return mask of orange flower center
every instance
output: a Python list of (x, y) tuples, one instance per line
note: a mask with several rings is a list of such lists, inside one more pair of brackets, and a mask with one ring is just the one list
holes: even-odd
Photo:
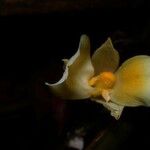
[(113, 87), (115, 83), (116, 79), (116, 76), (111, 72), (103, 72), (98, 75), (93, 77), (89, 80), (89, 85), (95, 88), (96, 89), (94, 93), (91, 95), (95, 97), (102, 95), (103, 96), (105, 100), (109, 100), (109, 92)]

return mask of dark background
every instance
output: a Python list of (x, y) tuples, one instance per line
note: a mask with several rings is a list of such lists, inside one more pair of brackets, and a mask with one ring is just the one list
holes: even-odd
[[(36, 149), (40, 149), (45, 150), (49, 149), (56, 150), (66, 149), (66, 142), (71, 136), (75, 136), (74, 130), (84, 128), (79, 134), (84, 137), (87, 149), (101, 149), (105, 150), (118, 149), (131, 149), (141, 147), (144, 149), (149, 145), (150, 131), (149, 127), (150, 113), (150, 109), (141, 107), (137, 108), (125, 108), (122, 116), (119, 121), (115, 121), (105, 109), (100, 105), (89, 100), (81, 101), (69, 101), (61, 100), (53, 96), (44, 84), (45, 81), (50, 82), (55, 82), (61, 77), (63, 72), (61, 59), (71, 57), (77, 50), (80, 37), (83, 33), (89, 35), (91, 42), (91, 51), (93, 52), (97, 48), (109, 37), (111, 37), (115, 47), (119, 51), (121, 59), (121, 63), (129, 57), (139, 54), (150, 54), (150, 28), (149, 5), (148, 1), (139, 0), (129, 1), (125, 0), (89, 1), (47, 1), (16, 1), (3, 0), (0, 4), (1, 13), (0, 24), (0, 103), (0, 136), (2, 140), (0, 140), (0, 149), (6, 149), (13, 148), (21, 150)], [(99, 140), (95, 142), (95, 138), (102, 136)]]

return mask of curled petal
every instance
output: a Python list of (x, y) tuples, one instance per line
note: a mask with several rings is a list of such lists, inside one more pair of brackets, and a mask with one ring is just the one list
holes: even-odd
[(106, 42), (100, 47), (96, 50), (92, 57), (92, 63), (94, 67), (95, 71), (95, 73), (96, 75), (100, 73), (100, 72), (107, 71), (113, 72), (118, 68), (119, 62), (119, 55), (118, 53), (114, 48), (110, 38), (108, 38)]
[(75, 54), (75, 55), (70, 58), (67, 62), (66, 66), (65, 71), (62, 77), (58, 82), (54, 84), (50, 84), (46, 83), (54, 93), (58, 96), (62, 98), (69, 99), (82, 99), (90, 97), (93, 90), (93, 88), (89, 86), (88, 81), (93, 75), (94, 73), (94, 69), (91, 62), (90, 55), (90, 43), (89, 39), (86, 35), (82, 35), (80, 40), (79, 47), (78, 51)]
[(150, 106), (150, 58), (149, 56), (141, 55), (140, 56), (136, 56), (125, 61), (116, 73), (117, 79), (117, 81), (111, 94), (111, 100), (116, 103), (119, 104), (126, 106), (140, 106), (138, 105)]
[(94, 101), (101, 104), (107, 109), (110, 111), (111, 115), (112, 116), (117, 120), (120, 118), (124, 108), (124, 106), (116, 104), (116, 103), (111, 102), (107, 102), (103, 100), (97, 99), (91, 99)]

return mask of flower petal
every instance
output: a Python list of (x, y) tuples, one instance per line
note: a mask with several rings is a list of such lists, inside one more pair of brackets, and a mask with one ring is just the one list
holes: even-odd
[(46, 83), (52, 90), (56, 95), (66, 99), (82, 99), (90, 97), (93, 90), (93, 88), (89, 86), (88, 81), (94, 74), (94, 69), (91, 62), (90, 53), (90, 43), (89, 39), (86, 35), (82, 35), (80, 40), (79, 47), (78, 51), (76, 52), (74, 56), (71, 57), (68, 61), (66, 65), (65, 71), (62, 77), (58, 82), (54, 84), (50, 84)]
[(111, 112), (111, 116), (112, 116), (117, 120), (120, 118), (124, 108), (124, 106), (116, 104), (116, 103), (111, 102), (107, 102), (103, 100), (99, 99), (96, 99), (92, 98), (92, 100), (103, 105), (103, 106)]
[(140, 56), (136, 56), (131, 58), (124, 62), (117, 72), (116, 71), (117, 81), (111, 94), (111, 100), (116, 103), (119, 104), (126, 106), (137, 106), (141, 105), (150, 106), (150, 58), (149, 56), (141, 55)]
[(118, 53), (114, 48), (110, 38), (108, 38), (106, 42), (100, 47), (96, 50), (92, 57), (92, 63), (94, 67), (95, 71), (95, 73), (96, 75), (100, 73), (100, 72), (107, 71), (114, 72), (117, 68), (119, 64), (119, 55)]

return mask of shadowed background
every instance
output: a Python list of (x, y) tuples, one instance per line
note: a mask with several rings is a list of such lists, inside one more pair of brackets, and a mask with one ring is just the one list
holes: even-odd
[[(121, 59), (121, 63), (129, 57), (139, 54), (150, 54), (150, 19), (148, 15), (149, 5), (147, 1), (137, 0), (132, 1), (122, 0), (93, 1), (87, 0), (75, 1), (47, 0), (39, 1), (32, 0), (28, 1), (22, 0), (4, 0), (0, 2), (0, 12), (1, 14), (0, 23), (1, 46), (0, 53), (0, 134), (1, 140), (0, 148), (3, 149), (13, 148), (22, 150), (25, 149), (41, 149), (45, 150), (50, 149), (56, 150), (67, 149), (67, 142), (74, 136), (78, 135), (84, 137), (86, 149), (101, 149), (105, 150), (120, 149), (132, 149), (141, 146), (146, 147), (149, 143), (149, 118), (150, 112), (149, 108), (126, 108), (122, 116), (119, 121), (115, 121), (105, 109), (100, 105), (89, 100), (81, 101), (69, 101), (61, 100), (53, 96), (44, 84), (45, 81), (50, 82), (56, 82), (62, 75), (63, 71), (61, 59), (71, 57), (77, 50), (80, 37), (83, 33), (89, 35), (91, 42), (91, 54), (97, 48), (110, 36), (114, 44), (115, 48), (119, 51)], [(75, 132), (80, 129), (79, 133)]]

